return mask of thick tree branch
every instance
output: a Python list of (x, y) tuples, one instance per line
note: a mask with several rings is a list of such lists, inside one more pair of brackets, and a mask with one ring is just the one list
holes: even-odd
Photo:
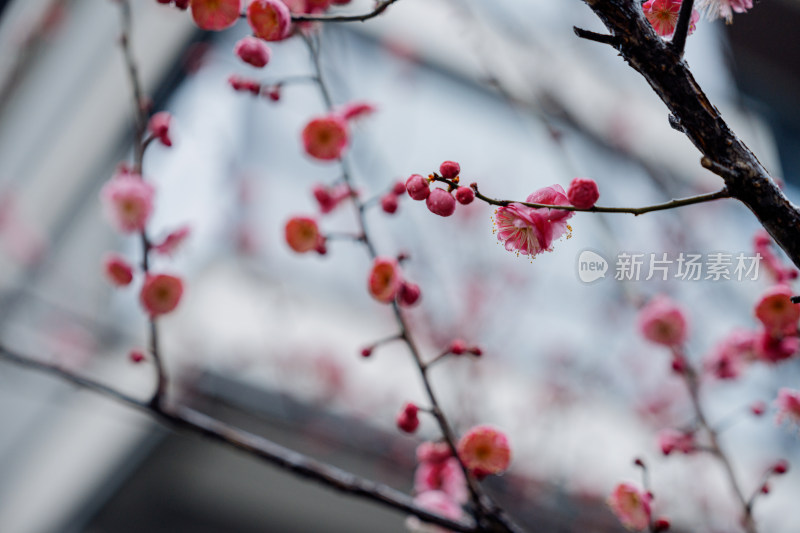
[(12, 364), (53, 376), (82, 388), (115, 400), (125, 405), (147, 413), (159, 421), (174, 428), (203, 436), (229, 447), (239, 450), (277, 467), (341, 492), (365, 499), (396, 510), (416, 516), (422, 520), (454, 531), (469, 533), (480, 531), (475, 526), (447, 519), (417, 506), (410, 497), (388, 486), (371, 481), (286, 448), (265, 438), (242, 430), (184, 406), (169, 406), (140, 400), (91, 379), (79, 376), (55, 364), (39, 361), (12, 351), (0, 345), (0, 359)]
[(687, 65), (669, 43), (658, 36), (644, 16), (639, 2), (635, 0), (583, 0), (603, 22), (611, 34), (619, 38), (617, 49), (628, 64), (641, 74), (666, 105), (687, 136), (703, 155), (719, 169), (729, 169), (721, 174), (731, 195), (746, 205), (795, 264), (800, 268), (800, 210), (788, 200), (753, 153), (730, 129), (695, 80)]

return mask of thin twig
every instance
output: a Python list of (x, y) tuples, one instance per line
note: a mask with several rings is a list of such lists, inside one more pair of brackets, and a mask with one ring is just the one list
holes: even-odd
[[(291, 14), (292, 21), (296, 23), (301, 22), (363, 22), (381, 15), (390, 6), (399, 0), (382, 0), (377, 2), (373, 10), (366, 13), (354, 15), (350, 15), (322, 14), (318, 15), (310, 14)], [(246, 12), (241, 14), (242, 19), (247, 16)]]
[[(147, 136), (147, 114), (144, 105), (144, 95), (139, 75), (138, 66), (133, 54), (131, 46), (132, 20), (130, 4), (129, 0), (119, 0), (122, 18), (122, 30), (120, 41), (134, 102), (134, 161), (133, 172), (143, 180), (143, 167), (145, 151), (155, 137)], [(164, 400), (168, 386), (168, 379), (160, 352), (159, 343), (158, 327), (155, 319), (150, 317), (148, 327), (149, 349), (154, 360), (157, 376), (157, 385), (151, 401), (152, 405), (160, 405)], [(152, 245), (145, 228), (140, 233), (140, 238), (142, 249), (142, 268), (146, 276), (149, 272), (150, 266), (149, 258)]]
[(706, 432), (709, 440), (709, 452), (718, 459), (724, 470), (734, 493), (742, 509), (742, 525), (748, 533), (758, 533), (752, 514), (752, 510), (740, 486), (733, 469), (731, 461), (720, 446), (717, 433), (707, 420), (699, 398), (699, 384), (698, 377), (694, 369), (687, 364), (682, 376), (688, 390), (693, 408), (700, 427)]
[[(425, 370), (425, 365), (420, 352), (412, 337), (406, 320), (398, 303), (396, 301), (391, 304), (400, 332), (400, 336), (408, 348), (418, 369), (431, 406), (431, 412), (439, 425), (442, 435), (452, 454), (457, 460), (464, 474), (477, 521), (479, 525), (486, 519), (490, 520), (494, 526), (500, 526), (506, 531), (513, 532), (522, 531), (503, 512), (486, 497), (472, 474), (460, 458), (456, 446), (456, 437), (441, 407)], [(322, 98), (329, 111), (333, 109), (333, 101), (322, 71), (318, 46), (309, 36), (303, 36), (311, 56)], [(355, 209), (359, 232), (364, 236), (363, 242), (371, 259), (377, 257), (377, 252), (369, 233), (365, 215), (365, 205), (354, 193), (351, 197)], [(347, 157), (341, 157), (340, 162), (344, 182), (352, 192), (356, 190), (353, 181), (353, 176)]]
[(410, 497), (388, 486), (371, 481), (281, 446), (269, 440), (220, 421), (185, 406), (167, 406), (137, 399), (100, 382), (77, 375), (55, 364), (40, 361), (11, 351), (0, 345), (0, 359), (12, 364), (54, 376), (82, 388), (101, 395), (151, 415), (159, 421), (175, 428), (203, 436), (227, 446), (247, 453), (279, 468), (345, 493), (374, 502), (393, 509), (416, 516), (422, 520), (459, 532), (472, 533), (479, 531), (475, 526), (445, 518), (417, 506)]
[[(547, 208), (567, 211), (580, 212), (607, 213), (628, 213), (636, 216), (651, 212), (670, 209), (732, 197), (725, 186), (718, 191), (680, 199), (675, 199), (664, 203), (641, 207), (604, 207), (596, 206), (589, 208), (578, 208), (574, 206), (555, 205), (509, 200), (499, 200), (483, 195), (478, 189), (477, 184), (470, 185), (475, 193), (475, 197), (488, 204), (504, 207), (513, 204), (518, 204), (535, 208)], [(455, 187), (458, 183), (434, 174), (433, 181), (439, 181)]]

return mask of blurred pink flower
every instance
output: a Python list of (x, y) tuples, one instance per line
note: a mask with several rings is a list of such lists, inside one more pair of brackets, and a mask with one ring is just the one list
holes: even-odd
[(296, 216), (288, 221), (285, 227), (285, 238), (287, 243), (294, 252), (301, 253), (305, 253), (315, 250), (319, 252), (324, 249), (325, 241), (324, 237), (320, 232), (316, 220), (310, 217)]
[[(453, 520), (461, 520), (463, 517), (463, 510), (459, 504), (454, 501), (445, 493), (441, 491), (427, 491), (415, 497), (414, 502), (419, 506), (431, 512)], [(425, 523), (415, 517), (410, 517), (406, 522), (407, 528), (411, 531), (419, 533), (442, 533), (446, 531), (444, 528)]]
[(370, 294), (378, 301), (384, 303), (389, 303), (393, 302), (402, 286), (402, 278), (398, 264), (396, 260), (384, 257), (377, 257), (374, 261), (368, 277), (368, 289)]
[(473, 427), (462, 436), (457, 447), (459, 456), (466, 466), (477, 475), (482, 477), (491, 474), (500, 474), (508, 468), (511, 458), (511, 452), (507, 435), (492, 426), (482, 425)]
[(675, 347), (684, 343), (687, 336), (687, 324), (683, 310), (669, 298), (663, 295), (655, 296), (639, 313), (639, 327), (642, 334), (645, 338), (652, 342), (670, 347)]
[(287, 5), (279, 0), (252, 0), (248, 6), (247, 11), (247, 20), (256, 37), (269, 41), (277, 41), (285, 39), (291, 35), (291, 14)]
[(129, 263), (124, 258), (117, 254), (110, 253), (105, 256), (103, 264), (105, 275), (109, 282), (116, 286), (127, 286), (133, 281), (133, 269)]
[(262, 68), (267, 65), (270, 59), (271, 53), (269, 48), (263, 40), (252, 36), (245, 36), (237, 42), (234, 48), (234, 53), (243, 61), (257, 68)]
[(304, 128), (302, 134), (303, 145), (306, 153), (315, 158), (326, 161), (340, 159), (349, 142), (349, 132), (347, 123), (340, 115), (332, 114), (326, 116), (313, 119)]
[(416, 469), (415, 476), (414, 491), (419, 494), (433, 490), (441, 491), (448, 495), (452, 500), (458, 503), (466, 503), (468, 496), (466, 481), (461, 466), (456, 458), (449, 456), (445, 459), (438, 461), (429, 461), (421, 462)]
[(634, 530), (644, 530), (649, 527), (651, 515), (650, 501), (650, 497), (631, 484), (627, 483), (618, 484), (609, 498), (608, 503), (614, 513), (623, 525), (628, 528)]
[(744, 13), (753, 7), (753, 0), (700, 0), (698, 7), (703, 10), (705, 15), (708, 20), (714, 20), (718, 18), (723, 18), (728, 23), (732, 23), (733, 13)]
[(191, 232), (191, 228), (187, 225), (184, 225), (168, 234), (162, 242), (153, 246), (154, 251), (161, 254), (171, 256), (184, 242), (189, 236)]
[(153, 200), (155, 192), (153, 186), (143, 180), (140, 176), (132, 174), (118, 174), (105, 184), (101, 191), (101, 199), (106, 214), (116, 228), (121, 232), (130, 233), (144, 230), (153, 209)]
[(694, 434), (668, 428), (659, 432), (658, 437), (659, 446), (664, 455), (669, 455), (674, 451), (687, 454), (691, 453), (696, 450), (694, 439)]
[(800, 317), (800, 305), (791, 303), (793, 292), (788, 285), (780, 284), (768, 289), (762, 296), (755, 308), (755, 315), (772, 334), (796, 334)]
[(239, 18), (241, 7), (241, 0), (191, 0), (191, 10), (193, 19), (200, 28), (205, 30), (218, 31), (225, 29), (235, 24)]
[(181, 279), (175, 276), (164, 274), (148, 274), (141, 290), (140, 297), (141, 304), (148, 313), (151, 318), (166, 314), (174, 310), (179, 303), (183, 293), (183, 283)]
[(781, 388), (775, 401), (776, 406), (778, 411), (776, 421), (780, 423), (787, 419), (792, 423), (800, 425), (800, 391), (787, 388)]

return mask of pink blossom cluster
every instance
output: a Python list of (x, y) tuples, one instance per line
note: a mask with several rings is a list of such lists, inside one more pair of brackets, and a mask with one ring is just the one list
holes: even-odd
[[(434, 173), (427, 178), (415, 173), (406, 180), (405, 188), (411, 198), (418, 201), (425, 201), (428, 208), (431, 212), (443, 217), (451, 216), (455, 211), (457, 203), (468, 205), (474, 201), (475, 195), (473, 188), (469, 187), (450, 185), (448, 190), (437, 188), (430, 189), (430, 184), (437, 177)], [(460, 171), (459, 163), (452, 161), (444, 161), (440, 166), (439, 177), (458, 183)]]
[(417, 458), (418, 464), (414, 477), (414, 491), (418, 495), (431, 491), (439, 491), (443, 493), (452, 501), (458, 505), (466, 503), (468, 496), (466, 480), (458, 460), (452, 456), (449, 446), (444, 442), (422, 442), (417, 449)]
[(733, 13), (744, 13), (748, 10), (753, 8), (753, 0), (701, 0), (697, 3), (708, 20), (714, 20), (718, 18), (724, 19), (727, 23), (731, 23), (733, 18)]

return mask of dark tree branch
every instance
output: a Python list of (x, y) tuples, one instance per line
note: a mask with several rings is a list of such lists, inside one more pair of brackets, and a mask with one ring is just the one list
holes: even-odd
[(107, 397), (148, 414), (160, 422), (177, 429), (203, 436), (231, 448), (243, 451), (274, 466), (341, 492), (365, 499), (396, 510), (416, 516), (422, 520), (455, 531), (466, 533), (475, 533), (481, 530), (471, 525), (451, 520), (432, 513), (416, 505), (410, 497), (388, 486), (371, 481), (281, 446), (265, 438), (242, 430), (184, 406), (170, 406), (140, 400), (94, 380), (79, 376), (55, 364), (43, 362), (11, 351), (0, 345), (0, 359), (12, 364), (53, 376), (79, 387)]
[(695, 80), (687, 65), (670, 45), (656, 34), (644, 16), (638, 0), (583, 0), (603, 22), (612, 35), (626, 35), (617, 48), (625, 61), (634, 69), (641, 74), (683, 127), (686, 135), (704, 156), (718, 168), (727, 169), (722, 176), (731, 195), (746, 205), (795, 264), (800, 268), (800, 210), (789, 201), (754, 154), (730, 129)]
[(694, 5), (694, 0), (683, 0), (680, 8), (678, 21), (672, 38), (671, 45), (673, 50), (679, 57), (683, 56), (684, 51)]

